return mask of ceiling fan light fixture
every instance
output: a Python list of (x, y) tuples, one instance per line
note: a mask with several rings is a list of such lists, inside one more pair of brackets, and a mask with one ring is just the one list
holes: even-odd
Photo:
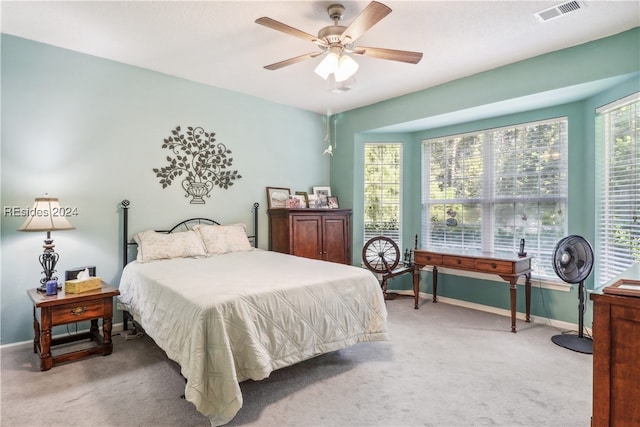
[(335, 70), (334, 75), (336, 82), (342, 82), (348, 79), (355, 74), (359, 66), (356, 61), (351, 58), (351, 57), (343, 54), (340, 58), (337, 69)]
[(317, 36), (295, 28), (267, 17), (256, 18), (256, 23), (318, 45), (322, 52), (301, 55), (263, 67), (269, 70), (276, 70), (309, 59), (315, 58), (323, 54), (328, 54), (314, 70), (321, 77), (326, 80), (333, 74), (336, 81), (341, 82), (348, 81), (356, 72), (358, 65), (353, 59), (342, 54), (346, 52), (370, 57), (402, 62), (416, 64), (422, 59), (423, 53), (392, 49), (368, 47), (359, 47), (355, 45), (356, 41), (366, 32), (391, 12), (391, 8), (377, 1), (371, 1), (353, 21), (346, 27), (339, 24), (346, 8), (340, 4), (331, 4), (327, 9), (330, 18), (334, 21), (333, 24), (320, 29)]
[(338, 69), (339, 63), (339, 55), (334, 52), (329, 52), (325, 58), (321, 61), (315, 69), (315, 73), (321, 77), (326, 80), (330, 74), (334, 73)]

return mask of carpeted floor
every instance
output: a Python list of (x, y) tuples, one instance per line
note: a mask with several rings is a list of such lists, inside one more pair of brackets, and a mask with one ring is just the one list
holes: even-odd
[[(423, 300), (419, 310), (414, 310), (411, 299), (399, 298), (387, 302), (391, 341), (360, 344), (276, 371), (267, 380), (242, 382), (244, 406), (229, 425), (280, 426), (586, 426), (590, 425), (592, 382), (592, 356), (573, 352), (554, 345), (549, 338), (560, 331), (543, 324), (518, 322), (518, 334), (510, 334), (510, 318), (440, 303), (436, 304)], [(208, 420), (180, 396), (184, 390), (184, 381), (176, 364), (170, 361), (148, 336), (129, 341), (116, 334), (113, 354), (107, 357), (98, 356), (57, 366), (50, 371), (39, 372), (39, 358), (29, 349), (4, 348), (1, 353), (1, 376), (0, 425), (8, 426), (209, 426)]]

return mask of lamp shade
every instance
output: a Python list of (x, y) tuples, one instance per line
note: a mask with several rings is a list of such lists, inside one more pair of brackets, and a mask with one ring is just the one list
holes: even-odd
[(350, 77), (355, 74), (359, 66), (355, 60), (350, 57), (346, 55), (342, 55), (340, 58), (337, 69), (335, 70), (334, 75), (336, 82), (341, 82), (346, 80)]
[(321, 77), (326, 80), (330, 74), (334, 73), (338, 67), (339, 61), (339, 55), (334, 52), (329, 52), (326, 56), (318, 65), (315, 69), (315, 73)]
[(29, 215), (23, 224), (18, 229), (18, 231), (44, 231), (67, 230), (76, 229), (69, 222), (64, 215), (64, 211), (61, 207), (57, 198), (44, 197), (40, 198), (36, 198), (33, 206), (29, 213)]

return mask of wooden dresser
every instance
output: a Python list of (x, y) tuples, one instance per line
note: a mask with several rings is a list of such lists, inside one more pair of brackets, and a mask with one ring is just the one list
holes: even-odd
[[(593, 330), (594, 342), (593, 365), (593, 404), (592, 427), (607, 427), (611, 426), (622, 427), (640, 426), (640, 296), (632, 296), (603, 293), (592, 293), (590, 297), (594, 305), (594, 315)], [(640, 279), (640, 269), (637, 264), (632, 275), (636, 279)]]
[(269, 250), (285, 253), (308, 258), (346, 264), (351, 264), (350, 223), (351, 209), (306, 209), (269, 209)]

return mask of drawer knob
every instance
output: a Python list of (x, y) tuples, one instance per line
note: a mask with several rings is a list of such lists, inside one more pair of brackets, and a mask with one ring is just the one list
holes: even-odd
[(491, 266), (493, 269), (497, 268), (497, 265), (494, 263), (492, 263)]
[(461, 264), (462, 263), (461, 259), (458, 259), (456, 260), (457, 264)]
[(86, 307), (79, 306), (72, 309), (71, 309), (70, 313), (73, 315), (78, 316), (83, 314), (87, 311)]
[(431, 260), (431, 256), (427, 256), (426, 258), (427, 260)]

